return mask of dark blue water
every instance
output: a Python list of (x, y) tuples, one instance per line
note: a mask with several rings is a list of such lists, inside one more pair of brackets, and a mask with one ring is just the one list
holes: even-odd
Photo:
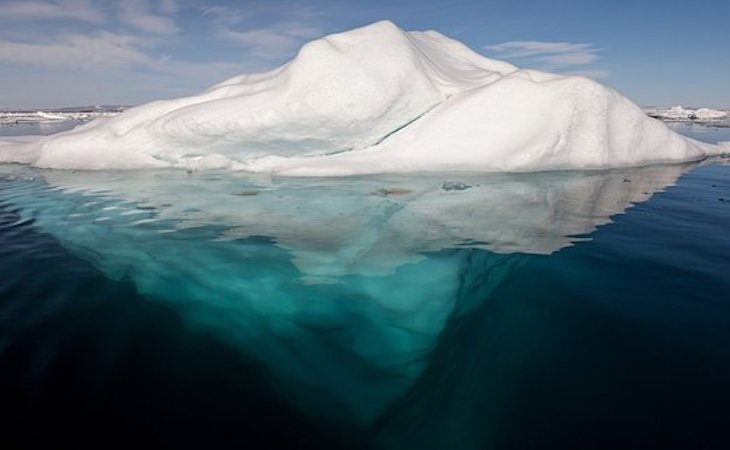
[[(221, 173), (180, 174), (176, 172), (86, 173), (42, 171), (16, 166), (0, 166), (0, 383), (2, 448), (378, 448), (391, 449), (654, 448), (728, 448), (730, 437), (730, 168), (722, 158), (705, 163), (600, 172), (508, 175), (448, 174), (333, 180), (280, 180)], [(678, 130), (706, 141), (730, 140), (729, 130), (682, 127)]]

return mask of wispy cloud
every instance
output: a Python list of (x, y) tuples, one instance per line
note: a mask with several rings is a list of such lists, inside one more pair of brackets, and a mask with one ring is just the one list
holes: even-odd
[(27, 20), (31, 21), (48, 20), (65, 20), (72, 19), (95, 24), (103, 23), (106, 19), (104, 12), (89, 0), (50, 0), (44, 1), (39, 0), (35, 1), (12, 1), (0, 3), (0, 20), (4, 19), (9, 20)]
[(293, 51), (304, 42), (308, 40), (322, 35), (322, 30), (316, 27), (300, 23), (282, 23), (266, 28), (262, 28), (244, 31), (236, 31), (226, 27), (222, 31), (226, 37), (246, 47), (249, 52), (254, 56), (260, 58), (276, 58), (283, 54)]
[(608, 72), (604, 70), (582, 70), (578, 68), (597, 62), (600, 58), (600, 49), (588, 43), (553, 42), (531, 41), (510, 41), (483, 47), (489, 52), (495, 53), (497, 58), (512, 60), (519, 60), (527, 65), (546, 70), (554, 70), (558, 71), (576, 73), (606, 76)]
[(251, 17), (251, 13), (243, 10), (224, 6), (205, 6), (200, 9), (203, 15), (211, 18), (215, 23), (233, 25), (242, 22)]
[(85, 35), (73, 34), (57, 36), (51, 41), (39, 42), (20, 42), (0, 40), (0, 65), (17, 66), (29, 66), (61, 73), (77, 73), (81, 70), (105, 74), (99, 78), (122, 73), (133, 74), (137, 77), (147, 76), (151, 79), (159, 79), (163, 75), (168, 82), (183, 80), (184, 84), (197, 85), (201, 88), (247, 70), (257, 69), (257, 67), (234, 62), (196, 62), (155, 55), (152, 49), (147, 48), (150, 43), (135, 36), (103, 32), (93, 35)]
[[(184, 4), (175, 0), (129, 0), (113, 3), (100, 0), (52, 0), (21, 2), (0, 0), (0, 23), (10, 15), (21, 25), (12, 32), (0, 33), (0, 66), (5, 72), (3, 79), (21, 86), (28, 82), (23, 73), (41, 78), (43, 73), (51, 85), (60, 86), (63, 92), (79, 92), (84, 90), (75, 85), (85, 76), (83, 84), (103, 98), (114, 98), (115, 92), (105, 92), (100, 86), (111, 87), (115, 85), (103, 80), (136, 80), (141, 82), (115, 91), (126, 91), (135, 99), (154, 98), (158, 96), (179, 96), (194, 90), (204, 88), (239, 73), (270, 68), (262, 59), (237, 57), (230, 61), (216, 61), (199, 54), (179, 55), (175, 51), (179, 39), (176, 18), (190, 9), (190, 3)], [(251, 49), (260, 49), (268, 43), (267, 36), (254, 33), (241, 39), (247, 39)], [(24, 95), (15, 95), (14, 90), (7, 82), (0, 93), (4, 101), (24, 102)], [(289, 33), (293, 36), (307, 34), (305, 29), (290, 26)], [(45, 21), (55, 19), (53, 27), (45, 23), (26, 25), (29, 21)], [(27, 28), (43, 27), (44, 33), (23, 32)], [(71, 28), (74, 20), (83, 20), (88, 25)], [(286, 46), (288, 42), (279, 42), (280, 48)], [(79, 30), (75, 32), (67, 32), (69, 28)]]
[[(139, 30), (150, 33), (161, 35), (167, 35), (176, 34), (179, 30), (172, 18), (152, 12), (151, 4), (145, 0), (125, 0), (119, 3), (119, 18), (122, 22)], [(161, 10), (174, 11), (177, 7), (177, 3), (168, 1), (158, 4)]]
[[(200, 9), (204, 16), (209, 16), (212, 22), (214, 33), (219, 36), (244, 47), (247, 51), (249, 56), (264, 61), (275, 61), (289, 55), (305, 42), (324, 34), (323, 30), (318, 24), (322, 12), (313, 8), (292, 8), (285, 10), (268, 8), (264, 6), (254, 9), (246, 10), (224, 6), (207, 6)], [(261, 27), (256, 18), (263, 16), (268, 17), (269, 26)]]
[(55, 37), (52, 42), (39, 42), (31, 43), (0, 40), (0, 63), (27, 65), (49, 68), (113, 68), (128, 67), (136, 65), (149, 65), (155, 60), (137, 47), (137, 41), (134, 37), (105, 32), (94, 35), (86, 35), (72, 34)]

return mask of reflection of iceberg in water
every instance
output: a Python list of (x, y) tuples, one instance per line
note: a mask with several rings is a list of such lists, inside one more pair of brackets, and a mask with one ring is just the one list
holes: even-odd
[[(111, 173), (40, 172), (15, 168), (26, 175), (45, 178), (48, 186), (39, 181), (3, 197), (23, 207), (23, 214), (35, 217), (37, 227), (56, 236), (64, 245), (92, 261), (112, 278), (129, 277), (141, 292), (178, 304), (182, 314), (195, 324), (215, 329), (267, 366), (282, 391), (309, 412), (362, 424), (371, 423), (386, 407), (407, 392), (426, 367), (428, 357), (449, 317), (468, 306), (456, 303), (466, 278), (483, 294), (514, 270), (510, 253), (549, 253), (559, 250), (633, 204), (673, 183), (689, 166), (677, 165), (615, 171), (477, 175), (461, 174), (408, 175), (338, 179), (269, 179), (229, 173), (186, 174), (177, 172)], [(481, 249), (479, 277), (470, 274), (473, 248)], [(495, 270), (483, 276), (484, 265)]]

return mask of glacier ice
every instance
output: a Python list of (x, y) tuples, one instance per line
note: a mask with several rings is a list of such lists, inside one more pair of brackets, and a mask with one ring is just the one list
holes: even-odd
[(19, 162), (47, 168), (70, 169), (121, 169), (173, 167), (230, 169), (303, 176), (425, 171), (531, 171), (617, 167), (700, 159), (722, 149), (679, 136), (657, 120), (647, 118), (641, 109), (616, 92), (586, 78), (519, 69), (507, 63), (485, 58), (458, 42), (433, 31), (407, 33), (386, 20), (365, 27), (317, 39), (304, 45), (292, 61), (270, 72), (237, 76), (214, 86), (199, 95), (151, 103), (127, 110), (118, 116), (100, 119), (63, 133), (20, 144), (16, 142), (0, 144), (0, 162)]

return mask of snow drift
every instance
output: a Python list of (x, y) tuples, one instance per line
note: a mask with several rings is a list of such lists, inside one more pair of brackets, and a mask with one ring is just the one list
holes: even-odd
[(681, 137), (656, 120), (646, 117), (641, 109), (616, 92), (586, 78), (554, 75), (530, 70), (520, 70), (507, 63), (482, 57), (458, 42), (433, 31), (407, 33), (386, 20), (365, 27), (321, 38), (303, 46), (294, 60), (268, 73), (236, 76), (196, 96), (150, 103), (127, 111), (117, 117), (101, 119), (75, 129), (28, 143), (5, 143), (0, 146), (0, 161), (26, 163), (41, 167), (67, 169), (123, 169), (156, 167), (227, 168), (292, 175), (346, 175), (370, 173), (455, 170), (482, 171), (527, 171), (616, 167), (698, 159), (720, 152), (719, 148)]

